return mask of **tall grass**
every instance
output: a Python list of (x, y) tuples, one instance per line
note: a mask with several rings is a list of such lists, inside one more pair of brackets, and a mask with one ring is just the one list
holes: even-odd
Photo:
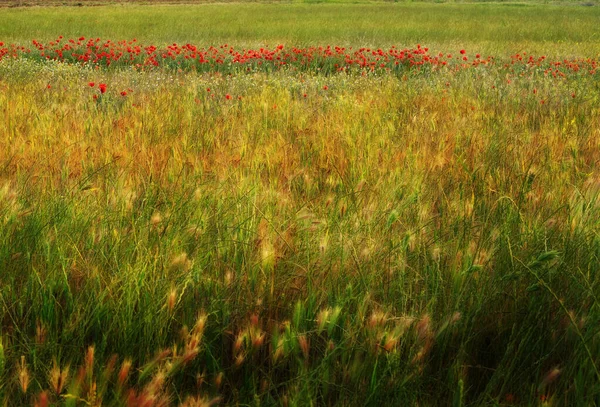
[[(95, 70), (66, 64), (7, 59), (0, 64), (0, 234), (1, 300), (0, 394), (6, 404), (127, 405), (205, 405), (216, 402), (262, 405), (448, 405), (517, 404), (588, 405), (599, 402), (599, 248), (599, 89), (592, 77), (558, 80), (542, 76), (508, 82), (503, 74), (462, 72), (417, 73), (398, 79), (392, 76), (259, 74), (231, 76), (160, 71)], [(105, 95), (87, 83), (107, 83)]]

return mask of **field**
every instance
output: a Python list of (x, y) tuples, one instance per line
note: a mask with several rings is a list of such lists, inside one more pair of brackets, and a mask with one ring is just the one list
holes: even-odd
[(378, 3), (300, 4), (231, 4), (0, 8), (0, 405), (131, 406), (483, 405), (584, 406), (600, 404), (600, 34), (600, 7), (579, 5)]

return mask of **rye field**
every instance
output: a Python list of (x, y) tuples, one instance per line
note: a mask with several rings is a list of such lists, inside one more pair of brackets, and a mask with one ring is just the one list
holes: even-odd
[(93, 7), (52, 7), (42, 4), (34, 7), (0, 8), (0, 405), (5, 406), (542, 406), (591, 406), (600, 404), (600, 9), (596, 3), (342, 3), (105, 4)]

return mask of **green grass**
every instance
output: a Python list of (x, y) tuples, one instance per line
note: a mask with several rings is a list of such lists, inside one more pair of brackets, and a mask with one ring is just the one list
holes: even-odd
[(219, 45), (223, 43), (252, 46), (281, 43), (291, 46), (310, 45), (326, 45), (383, 46), (392, 45), (413, 46), (418, 43), (433, 47), (476, 47), (481, 52), (499, 54), (525, 51), (563, 55), (597, 56), (600, 52), (600, 33), (596, 25), (600, 18), (600, 7), (526, 5), (522, 7), (494, 4), (434, 4), (378, 3), (374, 4), (227, 4), (139, 6), (135, 5), (83, 8), (41, 8), (3, 9), (0, 39), (5, 42), (19, 42), (30, 43), (31, 39), (50, 40), (61, 34), (67, 37), (89, 36), (115, 39), (138, 39), (154, 43), (189, 42), (206, 45)]
[[(570, 73), (557, 79), (533, 68), (504, 68), (501, 62), (488, 68), (411, 70), (403, 74), (318, 74), (311, 71), (237, 74), (182, 72), (166, 68), (139, 72), (125, 67), (99, 68), (31, 58), (0, 60), (0, 405), (132, 406), (207, 405), (220, 399), (226, 405), (281, 406), (332, 405), (478, 405), (587, 406), (600, 404), (600, 128), (600, 89), (596, 75)], [(59, 35), (138, 39), (157, 43), (174, 42), (256, 44), (283, 42), (287, 45), (421, 43), (455, 51), (463, 47), (503, 56), (523, 50), (559, 56), (597, 56), (596, 8), (530, 6), (399, 4), (293, 5), (228, 5), (79, 8), (3, 10), (0, 41), (28, 43), (32, 38), (49, 40)], [(305, 19), (293, 33), (281, 22), (295, 15)], [(252, 10), (273, 16), (273, 20), (249, 23)], [(444, 20), (451, 29), (443, 32), (430, 23)], [(105, 95), (88, 82), (108, 84)], [(362, 34), (344, 23), (363, 24)], [(518, 21), (510, 30), (502, 22)]]

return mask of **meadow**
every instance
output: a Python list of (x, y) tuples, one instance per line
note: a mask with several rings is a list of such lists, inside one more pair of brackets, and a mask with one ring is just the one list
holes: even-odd
[(352, 4), (246, 4), (164, 5), (0, 9), (0, 403), (7, 406), (169, 406), (478, 405), (586, 406), (600, 404), (600, 40), (598, 8), (573, 5), (372, 3)]

